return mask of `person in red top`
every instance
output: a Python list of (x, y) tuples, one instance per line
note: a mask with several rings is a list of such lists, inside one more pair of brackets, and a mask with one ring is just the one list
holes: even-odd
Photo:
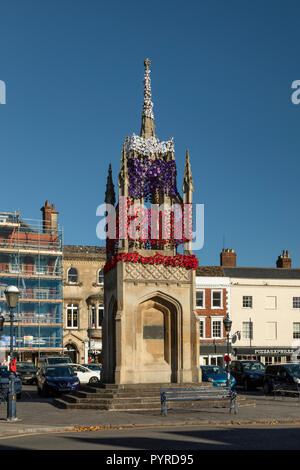
[(10, 371), (15, 372), (17, 372), (16, 363), (16, 359), (14, 358), (10, 363)]

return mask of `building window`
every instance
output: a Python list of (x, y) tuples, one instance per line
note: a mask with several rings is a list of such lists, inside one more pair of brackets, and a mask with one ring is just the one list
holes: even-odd
[(98, 327), (101, 328), (102, 328), (103, 319), (104, 315), (104, 304), (99, 304), (98, 307)]
[(103, 284), (104, 282), (104, 274), (103, 269), (100, 269), (98, 272), (98, 284)]
[(90, 328), (96, 328), (96, 308), (94, 304), (91, 309), (91, 319)]
[(35, 299), (49, 299), (49, 293), (50, 295), (49, 289), (34, 289), (34, 293), (33, 295)]
[(205, 308), (204, 299), (204, 290), (197, 290), (196, 293), (196, 307), (199, 308)]
[(252, 308), (253, 306), (253, 297), (251, 296), (243, 296), (243, 308)]
[(220, 319), (216, 320), (212, 320), (212, 338), (221, 338), (223, 337), (222, 332), (222, 320)]
[(70, 303), (72, 304), (67, 304), (67, 311), (66, 309), (67, 317), (67, 328), (78, 328), (78, 304), (76, 304)]
[(220, 290), (213, 290), (212, 293), (212, 308), (222, 308), (222, 291)]
[(298, 309), (300, 308), (300, 297), (293, 297), (293, 308)]
[(74, 284), (78, 282), (78, 272), (76, 268), (70, 268), (68, 271), (68, 283), (70, 283)]
[(201, 318), (199, 321), (199, 327), (200, 335), (200, 339), (206, 338), (205, 337), (205, 322), (204, 318)]
[(244, 339), (253, 339), (253, 323), (251, 322), (243, 322), (242, 325), (242, 335)]
[(10, 273), (16, 274), (21, 273), (22, 273), (23, 269), (22, 260), (18, 255), (12, 254), (14, 255), (10, 255), (10, 261), (9, 265)]
[(298, 321), (297, 323), (293, 323), (293, 339), (300, 339), (300, 324)]
[(41, 274), (41, 275), (49, 273), (48, 272), (48, 260), (46, 256), (41, 256), (36, 258), (35, 259), (35, 274)]

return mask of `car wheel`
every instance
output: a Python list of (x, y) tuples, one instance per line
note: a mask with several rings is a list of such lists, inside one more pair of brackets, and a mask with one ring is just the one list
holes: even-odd
[(89, 381), (89, 384), (95, 384), (99, 382), (99, 379), (96, 377), (91, 377)]
[(41, 395), (44, 397), (48, 397), (48, 393), (45, 387), (43, 387), (41, 391)]

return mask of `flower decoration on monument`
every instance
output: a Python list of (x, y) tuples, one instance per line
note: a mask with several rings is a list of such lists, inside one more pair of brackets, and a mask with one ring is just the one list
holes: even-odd
[(141, 158), (128, 158), (128, 165), (129, 187), (129, 196), (135, 199), (143, 198), (150, 199), (152, 194), (158, 191), (172, 197), (178, 197), (178, 191), (176, 185), (176, 164), (174, 160), (166, 161), (160, 158), (154, 159), (147, 157), (143, 157)]

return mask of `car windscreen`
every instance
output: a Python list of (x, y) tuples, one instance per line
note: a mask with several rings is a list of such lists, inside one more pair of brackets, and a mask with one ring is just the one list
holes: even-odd
[(67, 366), (64, 367), (62, 366), (58, 367), (47, 367), (45, 372), (47, 377), (73, 377), (75, 374), (73, 369), (71, 368), (73, 367)]
[(251, 371), (260, 371), (265, 369), (265, 365), (259, 362), (248, 362), (250, 363), (245, 363), (243, 364), (244, 370)]
[(17, 370), (20, 371), (24, 371), (28, 370), (32, 371), (36, 371), (36, 367), (32, 364), (17, 364)]
[(206, 374), (224, 374), (225, 372), (221, 367), (215, 366), (203, 366), (202, 369)]
[(286, 365), (285, 368), (291, 375), (295, 377), (300, 378), (300, 364), (288, 364), (290, 365)]
[(70, 362), (69, 359), (70, 358), (65, 358), (63, 357), (59, 358), (48, 358), (47, 360), (48, 364), (63, 364), (69, 362)]

